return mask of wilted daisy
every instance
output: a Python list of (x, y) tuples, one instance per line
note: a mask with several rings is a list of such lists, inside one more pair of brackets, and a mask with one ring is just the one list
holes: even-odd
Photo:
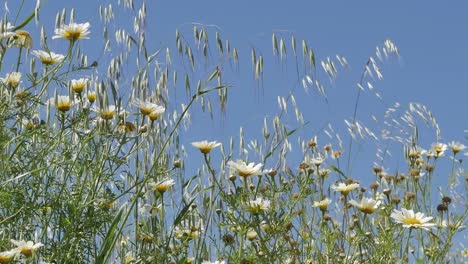
[(352, 183), (348, 185), (345, 183), (340, 183), (337, 185), (332, 185), (331, 188), (336, 191), (340, 192), (341, 194), (346, 195), (353, 190), (359, 187), (359, 183)]
[(457, 142), (453, 141), (448, 144), (448, 145), (451, 149), (454, 154), (456, 154), (461, 151), (465, 149), (466, 147), (465, 145), (459, 142)]
[(0, 33), (0, 41), (4, 41), (3, 40), (11, 38), (11, 37), (15, 36), (15, 33), (13, 32), (8, 31)]
[(66, 112), (70, 110), (74, 103), (75, 102), (71, 100), (70, 96), (66, 95), (65, 96), (59, 95), (59, 96), (51, 98), (48, 101), (49, 104), (56, 107), (57, 109), (58, 110), (62, 112)]
[(246, 206), (246, 210), (251, 213), (254, 214), (258, 214), (261, 212), (263, 212), (269, 210), (270, 206), (270, 202), (269, 200), (259, 197), (254, 200), (249, 201)]
[(17, 88), (19, 86), (22, 74), (19, 72), (12, 72), (7, 74), (5, 78), (0, 78), (1, 81), (5, 84), (13, 88)]
[(195, 142), (190, 143), (195, 147), (199, 149), (203, 154), (205, 154), (209, 153), (212, 149), (221, 145), (221, 143), (215, 141), (209, 142), (207, 140), (203, 140), (205, 141)]
[(423, 213), (419, 212), (415, 214), (413, 210), (408, 210), (404, 208), (400, 211), (395, 208), (391, 214), (391, 217), (398, 223), (402, 223), (403, 227), (410, 228), (420, 228), (425, 230), (429, 230), (428, 228), (437, 225), (434, 223), (430, 223), (428, 222), (434, 218), (432, 217), (425, 217)]
[(328, 206), (332, 201), (331, 199), (327, 198), (324, 199), (320, 201), (314, 201), (312, 207), (316, 207), (320, 209), (322, 211), (326, 211)]
[(366, 214), (372, 214), (380, 206), (381, 202), (382, 201), (377, 201), (371, 198), (362, 197), (361, 202), (359, 203), (354, 200), (351, 200), (349, 203), (354, 206), (356, 207), (362, 212)]
[(435, 153), (435, 157), (437, 158), (441, 156), (443, 156), (444, 153), (447, 149), (447, 145), (442, 143), (433, 143), (432, 146), (432, 148)]
[(45, 65), (51, 65), (61, 61), (65, 58), (64, 55), (60, 54), (57, 54), (53, 52), (49, 52), (40, 50), (35, 50), (31, 52), (31, 53), (40, 59), (41, 63)]
[(24, 241), (26, 240), (17, 241), (13, 239), (11, 239), (11, 242), (16, 246), (17, 246), (16, 250), (20, 253), (28, 257), (32, 256), (39, 248), (43, 246), (43, 244), (41, 243), (35, 243), (32, 241)]
[(166, 192), (169, 188), (175, 184), (175, 181), (172, 179), (167, 178), (157, 183), (150, 183), (150, 185), (152, 188), (152, 189), (161, 193), (162, 193)]
[(88, 79), (86, 78), (82, 78), (78, 79), (72, 79), (70, 82), (70, 86), (72, 90), (76, 93), (81, 94), (84, 89), (86, 88), (88, 83)]
[(23, 48), (30, 49), (32, 48), (32, 39), (28, 31), (22, 30), (18, 30), (14, 32), (15, 34), (11, 39), (12, 42), (15, 46)]
[(14, 249), (12, 250), (0, 252), (0, 263), (8, 263), (12, 260), (17, 256), (19, 252), (16, 250)]
[(67, 25), (63, 25), (59, 28), (55, 29), (55, 34), (57, 34), (51, 38), (55, 39), (60, 38), (64, 38), (70, 41), (75, 41), (81, 39), (90, 39), (87, 36), (90, 32), (89, 33), (90, 23), (88, 22), (80, 24), (76, 23), (71, 23)]
[(229, 161), (227, 165), (237, 174), (242, 177), (248, 177), (254, 175), (260, 175), (264, 172), (261, 171), (263, 164), (261, 163), (255, 165), (253, 162), (248, 164), (241, 160), (236, 161), (238, 162), (230, 161)]

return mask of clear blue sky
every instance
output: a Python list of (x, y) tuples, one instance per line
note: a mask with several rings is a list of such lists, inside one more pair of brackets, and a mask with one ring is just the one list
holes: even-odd
[[(157, 49), (170, 46), (175, 57), (175, 30), (179, 29), (188, 38), (192, 38), (192, 22), (218, 25), (223, 39), (230, 39), (233, 46), (238, 48), (241, 60), (239, 73), (229, 74), (229, 82), (237, 87), (230, 91), (227, 114), (222, 122), (217, 114), (213, 122), (198, 112), (192, 113), (193, 126), (184, 136), (187, 149), (192, 148), (186, 143), (206, 139), (228, 142), (230, 136), (238, 137), (239, 126), (245, 126), (247, 138), (260, 138), (263, 116), (273, 117), (278, 111), (276, 100), (277, 95), (285, 96), (293, 86), (297, 86), (297, 76), (293, 66), (284, 67), (272, 57), (271, 32), (292, 32), (298, 41), (304, 38), (315, 51), (319, 60), (339, 54), (347, 58), (351, 68), (340, 73), (338, 79), (330, 84), (323, 75), (322, 82), (327, 86), (330, 101), (328, 105), (314, 91), (307, 96), (299, 86), (295, 95), (306, 121), (311, 121), (310, 125), (299, 134), (306, 138), (318, 134), (325, 138), (320, 130), (326, 123), (332, 123), (346, 140), (343, 119), (350, 119), (356, 93), (356, 86), (368, 56), (374, 55), (376, 45), (381, 45), (385, 39), (392, 39), (400, 49), (401, 58), (388, 61), (383, 67), (384, 80), (373, 83), (388, 106), (398, 101), (405, 108), (409, 102), (418, 102), (426, 105), (434, 114), (442, 130), (442, 141), (459, 140), (466, 144), (468, 125), (466, 108), (468, 97), (468, 44), (467, 17), (468, 2), (462, 0), (445, 3), (438, 1), (293, 1), (208, 1), (147, 1), (148, 25), (146, 36), (150, 47)], [(117, 2), (88, 0), (76, 1), (42, 0), (41, 22), (45, 24), (49, 36), (53, 36), (53, 27), (56, 13), (63, 8), (76, 8), (76, 22), (91, 21), (91, 39), (81, 42), (82, 51), (89, 52), (90, 61), (99, 56), (102, 26), (99, 22), (98, 4)], [(265, 59), (264, 87), (260, 89), (252, 78), (250, 60), (250, 50), (252, 46), (262, 51)], [(375, 98), (368, 93), (363, 96), (358, 117), (367, 121), (372, 114), (382, 118), (385, 106), (375, 102)], [(374, 160), (375, 146), (365, 146), (369, 153), (361, 153), (364, 160), (356, 161), (356, 173), (368, 173)], [(121, 12), (116, 19), (116, 27), (132, 25)], [(49, 41), (50, 48), (65, 49), (65, 45), (60, 41)], [(437, 139), (432, 131), (422, 145), (427, 147)], [(30, 24), (27, 29), (37, 36), (39, 27)], [(8, 2), (13, 14), (16, 6), (12, 0)], [(289, 36), (284, 34), (289, 51)], [(183, 94), (183, 82), (180, 82), (180, 94)], [(179, 98), (177, 103), (182, 103), (185, 99)], [(295, 122), (291, 121), (291, 128), (295, 128)], [(397, 157), (401, 157), (402, 153), (393, 153)], [(197, 161), (187, 165), (196, 166)], [(35, 48), (39, 48), (37, 40)], [(106, 71), (102, 67), (101, 74)]]

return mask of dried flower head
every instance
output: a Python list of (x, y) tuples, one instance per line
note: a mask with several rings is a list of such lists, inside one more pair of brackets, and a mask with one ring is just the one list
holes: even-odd
[(14, 45), (21, 48), (31, 49), (33, 44), (32, 39), (28, 31), (22, 30), (18, 30), (14, 32), (15, 34), (11, 39), (11, 40), (13, 44)]

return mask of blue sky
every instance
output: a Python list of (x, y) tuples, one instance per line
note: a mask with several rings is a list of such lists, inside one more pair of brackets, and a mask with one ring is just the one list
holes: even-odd
[[(211, 0), (207, 1), (147, 1), (148, 25), (146, 34), (148, 45), (156, 50), (168, 46), (175, 51), (175, 30), (179, 29), (188, 38), (192, 38), (192, 22), (218, 26), (223, 39), (230, 39), (232, 46), (239, 48), (240, 68), (238, 72), (228, 73), (228, 82), (236, 87), (230, 90), (226, 116), (216, 113), (212, 122), (207, 115), (196, 111), (192, 113), (193, 127), (182, 136), (186, 143), (206, 139), (227, 142), (230, 136), (237, 137), (240, 125), (246, 128), (247, 139), (260, 138), (263, 119), (266, 115), (271, 118), (278, 112), (276, 101), (277, 95), (286, 96), (290, 90), (298, 84), (291, 56), (287, 67), (272, 57), (271, 35), (274, 31), (279, 36), (284, 36), (290, 52), (289, 39), (292, 32), (298, 41), (305, 39), (314, 50), (319, 60), (339, 54), (347, 58), (350, 66), (349, 70), (340, 70), (338, 79), (329, 83), (324, 74), (321, 81), (326, 84), (329, 97), (328, 104), (314, 92), (306, 94), (299, 85), (295, 96), (306, 120), (311, 124), (298, 134), (307, 139), (317, 134), (323, 139), (322, 127), (331, 122), (345, 137), (343, 119), (350, 119), (356, 95), (356, 86), (368, 57), (374, 54), (376, 46), (382, 44), (385, 39), (392, 39), (400, 49), (400, 58), (387, 61), (382, 67), (384, 80), (372, 83), (376, 90), (384, 97), (385, 106), (378, 102), (367, 92), (362, 97), (358, 117), (363, 120), (368, 120), (371, 114), (382, 118), (386, 107), (398, 102), (405, 108), (409, 102), (418, 102), (427, 106), (434, 114), (442, 130), (442, 141), (459, 140), (466, 144), (468, 125), (466, 114), (468, 71), (466, 60), (468, 56), (468, 34), (466, 28), (468, 24), (468, 1), (453, 1), (445, 4), (439, 1), (394, 1), (390, 2), (374, 1), (289, 1), (220, 1)], [(102, 43), (98, 9), (99, 4), (115, 2), (90, 0), (74, 1), (44, 0), (41, 17), (49, 36), (53, 36), (53, 27), (56, 13), (63, 8), (76, 10), (76, 22), (91, 21), (91, 39), (80, 42), (82, 50), (89, 53), (90, 61), (100, 56)], [(251, 46), (261, 51), (265, 59), (265, 70), (263, 83), (261, 87), (252, 79), (250, 56)], [(362, 145), (362, 152), (356, 159), (364, 158), (365, 162), (356, 162), (356, 174), (368, 173), (374, 159), (375, 145)], [(115, 27), (131, 26), (132, 21), (123, 13), (118, 13)], [(434, 133), (421, 128), (421, 133), (428, 140), (421, 145), (427, 147), (436, 140)], [(49, 41), (50, 49), (66, 49), (62, 41)], [(31, 24), (27, 29), (37, 36), (39, 27)], [(16, 7), (13, 1), (8, 2), (13, 15)], [(297, 125), (292, 119), (289, 126), (294, 129)], [(401, 161), (401, 153), (394, 153), (399, 159), (393, 165)], [(179, 104), (185, 101), (183, 97), (178, 99)], [(401, 146), (396, 146), (396, 150), (401, 152)], [(101, 74), (106, 71), (102, 67)]]

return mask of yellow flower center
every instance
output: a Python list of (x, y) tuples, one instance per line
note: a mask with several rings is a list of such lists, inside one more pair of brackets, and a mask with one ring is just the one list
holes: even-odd
[(102, 119), (107, 120), (113, 119), (116, 113), (115, 111), (102, 111), (100, 114), (100, 116)]
[(12, 256), (0, 256), (0, 263), (8, 263), (12, 258)]
[(56, 106), (59, 111), (65, 112), (70, 110), (71, 106), (71, 102), (63, 101), (59, 101)]
[(148, 107), (140, 107), (140, 111), (142, 114), (146, 116), (146, 115), (150, 115), (152, 111), (152, 108)]
[(421, 225), (422, 223), (419, 219), (415, 218), (406, 218), (401, 221), (404, 223), (410, 225)]
[(158, 192), (162, 193), (166, 192), (169, 188), (170, 186), (166, 184), (158, 184), (160, 185), (156, 185), (154, 188), (154, 190), (158, 191)]
[(210, 153), (209, 152), (213, 149), (209, 146), (203, 146), (199, 147), (199, 150), (204, 154)]
[(67, 39), (68, 40), (73, 41), (77, 40), (81, 38), (82, 32), (81, 30), (68, 30), (64, 33), (63, 37)]
[(157, 112), (152, 112), (154, 113), (150, 113), (149, 116), (150, 120), (153, 121), (157, 120), (161, 115), (161, 114)]
[(45, 65), (50, 65), (56, 62), (51, 58), (49, 57), (42, 57), (40, 58), (42, 63)]
[(78, 83), (72, 86), (73, 91), (77, 93), (81, 93), (84, 89), (86, 87), (86, 83)]
[(87, 94), (87, 98), (90, 103), (93, 103), (96, 99), (96, 93), (92, 92), (94, 93), (89, 93)]
[(32, 256), (33, 252), (31, 248), (26, 248), (24, 247), (20, 249), (20, 252), (24, 255), (29, 257)]
[(366, 214), (371, 214), (375, 211), (373, 207), (362, 207), (358, 209), (360, 210), (360, 211)]

